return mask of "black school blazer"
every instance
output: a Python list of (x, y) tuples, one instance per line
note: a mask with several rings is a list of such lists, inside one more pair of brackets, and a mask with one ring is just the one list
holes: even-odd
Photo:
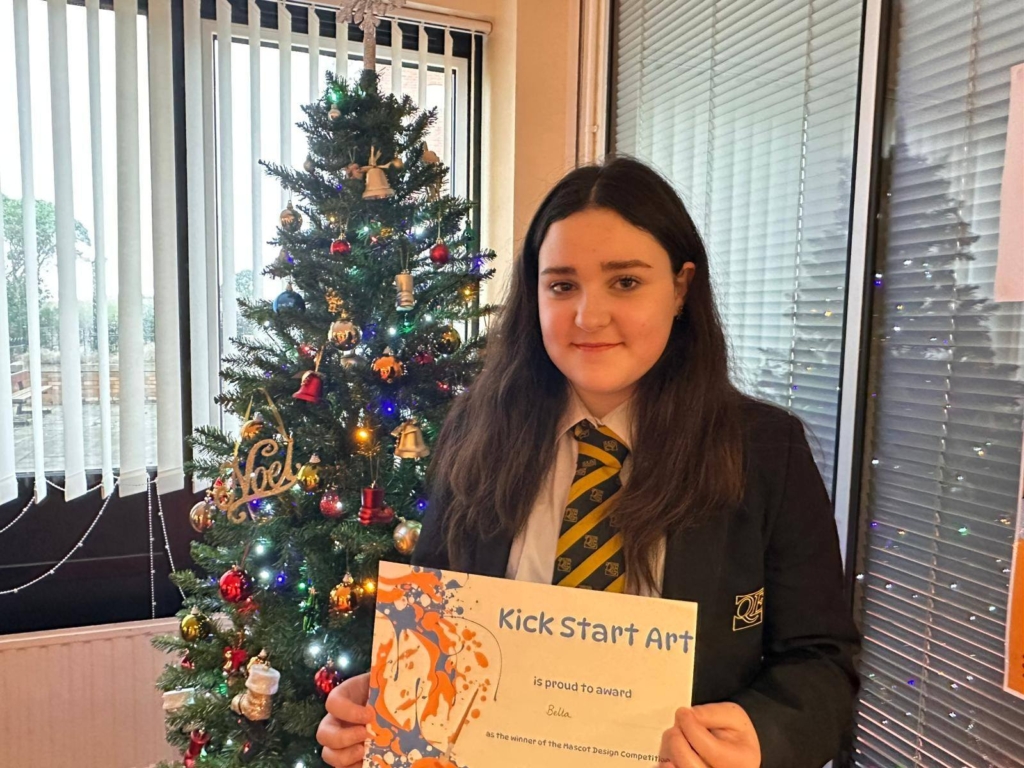
[[(696, 658), (693, 704), (732, 700), (742, 706), (752, 720), (760, 742), (763, 768), (818, 768), (836, 755), (850, 724), (858, 680), (852, 660), (860, 642), (843, 589), (842, 568), (831, 504), (799, 420), (775, 406), (749, 401), (744, 404), (746, 488), (743, 502), (735, 509), (693, 529), (668, 532), (662, 598), (697, 602), (699, 650)], [(451, 563), (444, 541), (444, 510), (432, 510), (426, 517), (413, 560), (415, 564), (499, 577), (505, 575), (512, 539), (507, 533), (468, 542), (465, 555)]]

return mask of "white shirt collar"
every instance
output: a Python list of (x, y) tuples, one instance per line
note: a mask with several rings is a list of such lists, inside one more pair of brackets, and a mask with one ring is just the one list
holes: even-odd
[(559, 422), (556, 439), (560, 439), (567, 431), (580, 421), (585, 419), (598, 426), (606, 426), (619, 436), (627, 448), (631, 448), (633, 442), (632, 427), (631, 398), (622, 403), (602, 418), (595, 417), (584, 404), (570, 384), (569, 389), (569, 400), (564, 413)]

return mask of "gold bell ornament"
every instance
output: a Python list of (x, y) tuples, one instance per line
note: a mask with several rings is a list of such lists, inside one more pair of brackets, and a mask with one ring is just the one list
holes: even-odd
[(264, 661), (252, 665), (248, 672), (246, 683), (247, 691), (237, 695), (232, 699), (230, 707), (232, 711), (243, 716), (250, 721), (261, 721), (270, 719), (272, 704), (272, 697), (278, 690), (280, 678), (280, 673)]
[(393, 195), (394, 191), (390, 186), (384, 170), (393, 163), (389, 162), (383, 165), (378, 165), (381, 153), (371, 146), (369, 163), (360, 169), (366, 173), (366, 188), (362, 195), (363, 199), (382, 199)]
[(426, 444), (421, 430), (415, 419), (404, 422), (392, 432), (392, 436), (398, 438), (398, 444), (395, 450), (395, 456), (404, 459), (420, 459), (430, 455), (430, 449)]
[(393, 541), (398, 552), (404, 555), (408, 555), (412, 553), (416, 546), (423, 525), (417, 521), (410, 521), (403, 518), (399, 518), (399, 523), (396, 527), (393, 533)]
[(320, 460), (317, 454), (313, 454), (308, 462), (301, 467), (296, 475), (299, 484), (305, 491), (310, 492), (314, 491), (317, 487), (319, 483), (319, 468)]
[(397, 290), (396, 305), (397, 311), (407, 312), (412, 310), (416, 304), (413, 292), (414, 286), (412, 273), (404, 271), (396, 276), (395, 281)]

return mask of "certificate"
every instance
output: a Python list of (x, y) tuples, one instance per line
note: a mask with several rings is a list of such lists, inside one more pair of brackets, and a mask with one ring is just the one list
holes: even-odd
[(522, 582), (381, 562), (379, 572), (369, 699), (374, 714), (363, 768), (508, 768), (517, 766), (611, 768), (658, 762), (662, 732), (673, 724), (676, 708), (690, 706), (697, 623), (697, 604)]

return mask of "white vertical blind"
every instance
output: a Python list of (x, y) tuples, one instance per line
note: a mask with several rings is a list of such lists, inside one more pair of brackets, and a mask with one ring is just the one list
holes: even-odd
[(48, 0), (49, 58), (55, 204), (55, 217), (58, 275), (61, 393), (64, 445), (65, 497), (72, 500), (86, 491), (84, 460), (81, 374), (77, 293), (76, 284), (76, 250), (74, 220), (71, 143), (70, 90), (68, 80), (68, 60), (67, 9), (66, 0)]
[(145, 491), (148, 479), (146, 471), (144, 432), (139, 426), (144, 424), (145, 378), (143, 360), (142, 280), (140, 255), (142, 247), (141, 222), (137, 26), (137, 0), (114, 0), (116, 63), (116, 95), (118, 244), (119, 314), (120, 424), (125, 426), (119, 432), (120, 454), (120, 495), (125, 496)]
[(391, 60), (392, 64), (391, 77), (391, 92), (401, 99), (403, 92), (402, 85), (403, 57), (402, 34), (401, 28), (397, 20), (391, 20), (391, 38), (392, 42), (391, 51)]
[(214, 401), (220, 390), (220, 358), (221, 330), (220, 307), (220, 278), (218, 257), (219, 239), (217, 224), (217, 174), (216, 170), (217, 142), (215, 119), (214, 58), (213, 41), (211, 36), (202, 36), (201, 41), (202, 69), (203, 139), (203, 165), (201, 169), (205, 185), (204, 193), (206, 229), (205, 233), (206, 303), (207, 310), (204, 316), (203, 325), (207, 334), (207, 368), (210, 417), (214, 424), (223, 425), (223, 414)]
[(344, 78), (347, 73), (348, 49), (348, 42), (347, 25), (343, 22), (337, 24), (335, 40), (335, 53), (336, 59), (334, 75), (338, 78)]
[(263, 171), (260, 165), (262, 133), (261, 78), (261, 15), (255, 0), (248, 0), (249, 20), (250, 106), (249, 122), (251, 129), (250, 156), (252, 197), (251, 214), (251, 241), (253, 298), (262, 298), (262, 278), (264, 239), (262, 233), (262, 193)]
[(744, 389), (792, 410), (810, 426), (818, 448), (818, 463), (828, 486), (833, 479), (844, 300), (862, 8), (860, 0), (787, 0), (756, 4), (715, 0), (623, 0), (617, 5), (613, 145), (616, 152), (634, 155), (661, 170), (679, 192), (708, 245), (712, 275), (732, 349), (735, 379)]
[(235, 266), (234, 250), (235, 246), (234, 214), (233, 102), (231, 40), (231, 6), (228, 0), (217, 0), (217, 25), (218, 103), (219, 187), (218, 207), (220, 238), (222, 330), (222, 348), (227, 348), (230, 339), (235, 337), (237, 333)]
[[(204, 117), (206, 107), (203, 90), (203, 49), (200, 10), (201, 0), (185, 0), (183, 24), (185, 93), (186, 163), (186, 182), (188, 206), (189, 298), (192, 406), (192, 422), (195, 427), (211, 424), (212, 400), (210, 358), (210, 314), (208, 304), (207, 208), (206, 193)], [(194, 490), (199, 490), (209, 483), (194, 481)]]
[[(444, 121), (444, 141), (443, 156), (448, 164), (452, 166), (452, 161), (455, 157), (453, 142), (453, 127), (454, 121), (452, 65), (453, 65), (452, 46), (453, 42), (450, 29), (444, 28), (443, 33), (444, 69), (444, 101), (441, 116)], [(452, 189), (453, 181), (450, 177), (447, 182), (448, 189)]]
[(173, 91), (171, 40), (171, 0), (149, 0), (149, 73), (152, 194), (152, 226), (154, 273), (155, 351), (157, 412), (157, 487), (160, 494), (184, 488), (181, 404), (177, 261), (178, 255), (173, 101), (168, 97)]
[(97, 377), (100, 417), (100, 454), (103, 495), (109, 495), (114, 489), (113, 468), (109, 334), (107, 293), (105, 200), (103, 158), (103, 124), (101, 104), (100, 42), (99, 37), (99, 0), (86, 0), (90, 119), (90, 136), (92, 184), (94, 262), (96, 271)]
[(320, 20), (315, 8), (310, 6), (308, 15), (309, 59), (309, 102), (315, 101), (318, 97), (321, 87), (319, 71), (320, 37)]
[(42, 403), (41, 347), (39, 333), (39, 311), (37, 250), (32, 129), (32, 108), (29, 47), (29, 32), (27, 0), (13, 0), (16, 71), (22, 194), (22, 226), (24, 242), (23, 247), (25, 263), (27, 325), (29, 353), (35, 500), (40, 501), (46, 496), (47, 490), (44, 466)]
[(1011, 66), (1024, 61), (1024, 14), (1019, 0), (898, 0), (894, 5), (884, 136), (872, 338), (857, 607), (864, 640), (855, 745), (857, 765), (1019, 766), (1024, 755), (1024, 702), (1003, 690), (1008, 593), (1021, 455), (1021, 404), (1024, 399), (1024, 304), (993, 302)]
[[(5, 340), (10, 338), (8, 315), (7, 290), (2, 290), (0, 294), (0, 445), (14, 447), (14, 433), (10, 346)], [(16, 498), (18, 494), (14, 450), (0, 451), (0, 504)], [(0, 215), (0, 273), (7, 274), (7, 252), (3, 217)], [(4, 71), (0, 69), (0, 77)]]
[(425, 26), (419, 26), (418, 72), (418, 93), (416, 103), (420, 108), (424, 108), (427, 102), (428, 44), (428, 38)]
[[(292, 105), (291, 92), (292, 18), (283, 0), (278, 4), (279, 57), (280, 78), (279, 95), (280, 134), (280, 163), (286, 167), (292, 166), (291, 141), (292, 120), (291, 115)], [(282, 188), (280, 195), (282, 210), (289, 200), (289, 193)]]

